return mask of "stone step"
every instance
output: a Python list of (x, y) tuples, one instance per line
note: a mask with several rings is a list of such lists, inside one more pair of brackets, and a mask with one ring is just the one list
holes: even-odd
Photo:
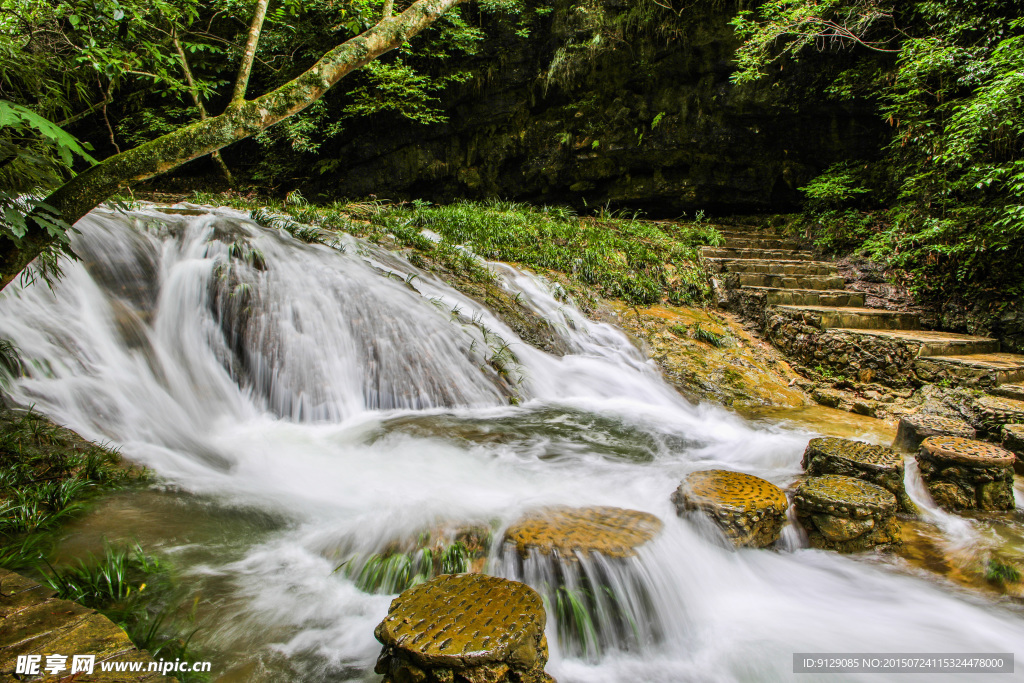
[(927, 381), (939, 381), (945, 378), (954, 378), (960, 383), (976, 387), (990, 387), (1009, 384), (1018, 384), (1024, 382), (1024, 355), (992, 352), (960, 355), (949, 354), (918, 358), (915, 362), (915, 370), (919, 377)]
[(797, 250), (806, 249), (807, 245), (802, 241), (784, 237), (726, 237), (725, 242), (725, 246), (729, 248), (741, 249), (750, 248), (754, 249)]
[(763, 287), (742, 287), (747, 290), (762, 291), (766, 293), (766, 305), (775, 305), (811, 306), (830, 307), (862, 307), (866, 301), (863, 293), (843, 290), (824, 290), (790, 289)]
[(815, 256), (812, 252), (803, 250), (750, 249), (737, 249), (726, 247), (702, 247), (702, 253), (705, 258), (776, 260), (790, 260), (811, 261), (815, 260)]
[(718, 268), (719, 272), (731, 272), (777, 274), (782, 275), (835, 275), (836, 269), (831, 262), (792, 260), (736, 259), (725, 259), (713, 258), (709, 260)]
[(916, 314), (855, 307), (799, 306), (781, 306), (781, 308), (797, 312), (812, 314), (819, 326), (825, 329), (845, 329), (853, 331), (916, 330), (919, 326), (919, 318)]
[(916, 356), (921, 357), (964, 356), (986, 354), (998, 352), (999, 346), (998, 340), (982, 337), (944, 332), (909, 329), (900, 330), (886, 329), (850, 329), (836, 328), (840, 331), (845, 331), (863, 335), (896, 339), (909, 343), (916, 348)]
[(738, 273), (738, 284), (742, 286), (766, 287), (790, 289), (832, 290), (841, 289), (846, 285), (843, 277), (836, 275), (784, 275), (760, 273)]
[(995, 387), (989, 390), (989, 393), (1000, 397), (1024, 401), (1024, 385), (1012, 384), (1003, 384), (1003, 385)]

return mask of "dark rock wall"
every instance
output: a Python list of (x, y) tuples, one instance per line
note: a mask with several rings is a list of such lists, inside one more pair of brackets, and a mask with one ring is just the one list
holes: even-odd
[[(738, 86), (729, 83), (736, 40), (728, 23), (737, 10), (737, 2), (699, 0), (677, 17), (663, 9), (641, 30), (623, 31), (612, 47), (596, 51), (589, 60), (577, 60), (562, 85), (544, 81), (557, 50), (570, 41), (585, 42), (593, 28), (579, 27), (578, 8), (557, 0), (553, 14), (538, 20), (526, 40), (501, 31), (489, 38), (482, 53), (461, 64), (474, 72), (472, 81), (450, 87), (443, 97), (448, 122), (426, 126), (383, 114), (353, 123), (339, 140), (322, 148), (319, 156), (343, 160), (336, 172), (311, 180), (309, 190), (333, 197), (425, 198), (434, 201), (495, 196), (544, 203), (642, 208), (654, 217), (704, 210), (711, 212), (781, 211), (797, 206), (798, 187), (838, 159), (873, 157), (885, 132), (868, 107), (828, 100), (821, 94), (829, 75), (843, 66), (844, 59), (831, 56), (788, 65), (760, 83)], [(627, 7), (605, 0), (601, 11), (612, 20)]]

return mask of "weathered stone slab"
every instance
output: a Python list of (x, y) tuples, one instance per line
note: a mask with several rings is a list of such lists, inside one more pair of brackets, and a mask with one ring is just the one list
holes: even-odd
[(375, 637), (384, 645), (374, 671), (384, 676), (383, 683), (452, 683), (456, 681), (471, 683), (555, 683), (544, 671), (548, 655), (544, 631), (546, 616), (541, 597), (530, 587), (518, 582), (479, 574), (443, 575), (406, 591), (393, 600), (386, 617), (375, 630)]
[(917, 458), (922, 478), (936, 503), (947, 510), (982, 510), (986, 511), (1009, 510), (1014, 509), (1013, 482), (1013, 466), (1016, 458), (1012, 452), (990, 443), (962, 438), (960, 437), (928, 437), (922, 443)]
[(656, 516), (643, 512), (611, 507), (591, 507), (585, 508), (551, 507), (532, 512), (509, 527), (504, 539), (515, 544), (520, 555), (525, 558), (532, 547), (545, 554), (556, 552), (562, 557), (572, 559), (576, 552), (584, 554), (598, 552), (608, 557), (627, 557), (635, 554), (636, 548), (654, 538), (662, 527), (662, 522)]
[(900, 526), (895, 516), (898, 506), (897, 498), (884, 488), (857, 478), (835, 475), (824, 475), (807, 479), (798, 486), (794, 499), (798, 520), (807, 532), (811, 547), (846, 552), (857, 552), (876, 547), (894, 546), (900, 544)]
[(906, 492), (904, 480), (905, 470), (903, 457), (891, 449), (862, 442), (832, 437), (813, 438), (806, 447), (801, 464), (809, 476), (817, 476), (831, 474), (858, 478), (884, 488), (896, 497), (902, 511), (914, 514), (918, 511)]
[(706, 513), (737, 546), (764, 547), (776, 541), (785, 522), (788, 500), (781, 489), (768, 481), (745, 473), (722, 470), (706, 470), (690, 473), (671, 496), (679, 513), (696, 510)]
[(990, 426), (1009, 424), (1019, 424), (1024, 423), (1024, 401), (987, 395), (976, 399), (974, 406), (982, 416), (985, 423)]
[(900, 420), (897, 433), (893, 444), (893, 448), (909, 452), (916, 453), (924, 439), (933, 436), (952, 436), (971, 439), (976, 438), (976, 430), (965, 421), (931, 414), (916, 414), (904, 417)]

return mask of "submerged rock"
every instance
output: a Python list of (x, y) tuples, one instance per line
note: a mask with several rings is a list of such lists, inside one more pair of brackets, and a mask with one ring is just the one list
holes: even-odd
[(916, 414), (906, 416), (900, 419), (897, 434), (892, 448), (904, 451), (916, 453), (924, 439), (933, 436), (952, 436), (971, 439), (976, 437), (976, 430), (965, 421), (931, 414)]
[(989, 443), (955, 437), (940, 437), (928, 437), (922, 443), (917, 459), (922, 478), (936, 503), (947, 510), (974, 510), (993, 511), (1014, 509), (1013, 478), (1013, 466), (1016, 458), (1012, 452)]
[(506, 541), (515, 544), (520, 556), (526, 557), (531, 549), (536, 549), (545, 554), (556, 552), (563, 558), (573, 558), (577, 552), (584, 554), (598, 552), (608, 557), (627, 557), (635, 554), (636, 548), (654, 538), (663, 526), (661, 520), (649, 513), (612, 507), (593, 507), (583, 508), (551, 507), (532, 512), (510, 526), (506, 533)]
[(916, 513), (917, 509), (906, 493), (904, 481), (905, 470), (903, 458), (891, 449), (862, 442), (832, 437), (812, 439), (805, 450), (801, 464), (810, 476), (819, 476), (829, 474), (852, 477), (872, 483), (885, 489), (895, 496), (904, 512)]
[(554, 679), (543, 671), (549, 654), (544, 632), (546, 617), (541, 596), (524, 583), (478, 574), (443, 575), (405, 591), (392, 601), (387, 616), (375, 629), (375, 638), (384, 645), (374, 671), (384, 676), (382, 683), (553, 683)]
[(878, 546), (891, 546), (900, 544), (900, 526), (895, 516), (898, 505), (896, 497), (884, 488), (857, 478), (830, 474), (806, 479), (797, 489), (794, 499), (798, 519), (807, 532), (811, 547), (842, 552), (858, 552)]
[(681, 515), (684, 511), (699, 510), (708, 515), (737, 546), (764, 547), (776, 541), (785, 522), (788, 501), (783, 490), (768, 481), (748, 474), (723, 470), (706, 470), (692, 473), (685, 478), (673, 494), (672, 499)]

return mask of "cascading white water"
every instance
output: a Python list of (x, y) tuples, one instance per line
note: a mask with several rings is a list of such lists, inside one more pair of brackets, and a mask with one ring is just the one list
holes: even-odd
[[(796, 475), (808, 433), (752, 425), (714, 406), (692, 406), (667, 386), (625, 335), (557, 300), (542, 280), (504, 265), (492, 265), (506, 286), (558, 329), (571, 353), (557, 358), (527, 345), (487, 309), (387, 251), (348, 238), (344, 252), (298, 242), (225, 209), (173, 215), (150, 208), (124, 215), (100, 209), (82, 221), (74, 246), (82, 256), (52, 293), (41, 285), (3, 294), (0, 333), (20, 346), (29, 368), (13, 396), (94, 439), (116, 443), (130, 457), (154, 469), (175, 490), (138, 515), (168, 532), (163, 547), (177, 556), (196, 585), (218, 597), (198, 640), (220, 654), (225, 680), (374, 680), (371, 670), (379, 647), (372, 634), (391, 597), (362, 593), (337, 569), (338, 549), (368, 553), (441, 522), (491, 523), (498, 527), (541, 505), (611, 505), (654, 513), (666, 523), (661, 535), (641, 549), (633, 570), (603, 569), (602, 582), (641, 582), (631, 614), (651, 598), (655, 603), (631, 642), (584, 653), (558, 648), (557, 625), (550, 625), (551, 673), (564, 682), (790, 681), (793, 652), (1010, 652), (1024, 640), (1024, 617), (1016, 610), (901, 570), (901, 565), (802, 549), (798, 533), (787, 533), (787, 551), (734, 551), (693, 522), (678, 518), (668, 496), (686, 472), (714, 467), (742, 470), (786, 486)], [(510, 374), (494, 368), (495, 339), (509, 344), (519, 362)], [(491, 567), (533, 581), (553, 580), (539, 569)], [(159, 535), (132, 521), (138, 534)]]

